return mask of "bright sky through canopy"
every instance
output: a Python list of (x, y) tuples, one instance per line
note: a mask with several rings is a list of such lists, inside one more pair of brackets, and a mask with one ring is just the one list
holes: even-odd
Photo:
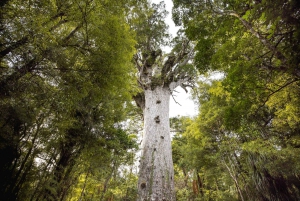
[[(176, 103), (172, 97), (171, 96), (170, 105), (170, 117), (174, 117), (178, 115), (183, 116), (194, 116), (197, 112), (197, 108), (193, 101), (190, 98), (190, 97), (189, 93), (186, 93), (182, 88), (178, 87), (176, 89), (177, 92), (173, 92), (173, 95), (176, 101)], [(172, 19), (172, 10), (173, 4), (172, 0), (164, 0), (164, 1), (166, 5), (166, 9), (169, 13), (167, 17), (166, 22), (169, 26), (169, 32), (173, 35), (171, 36), (175, 37), (179, 27), (175, 27), (175, 25)], [(154, 3), (158, 4), (162, 0), (152, 0), (152, 3)], [(165, 47), (164, 51), (168, 52), (172, 49), (170, 47)]]

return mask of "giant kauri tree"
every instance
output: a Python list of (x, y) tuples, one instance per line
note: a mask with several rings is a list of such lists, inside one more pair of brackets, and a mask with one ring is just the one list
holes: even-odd
[(173, 47), (172, 52), (168, 54), (164, 54), (161, 49), (163, 45), (166, 45), (167, 37), (167, 26), (164, 21), (166, 13), (163, 3), (150, 5), (147, 3), (139, 5), (138, 9), (142, 11), (133, 26), (137, 32), (138, 43), (137, 48), (137, 52), (133, 58), (137, 71), (137, 80), (141, 91), (133, 97), (142, 111), (144, 123), (144, 130), (141, 148), (142, 152), (139, 169), (138, 192), (138, 200), (153, 200), (168, 201), (175, 200), (173, 163), (172, 158), (169, 117), (169, 100), (175, 88), (179, 86), (186, 87), (193, 82), (193, 68), (188, 62), (191, 58), (193, 54), (190, 42), (182, 37), (178, 37), (172, 42)]

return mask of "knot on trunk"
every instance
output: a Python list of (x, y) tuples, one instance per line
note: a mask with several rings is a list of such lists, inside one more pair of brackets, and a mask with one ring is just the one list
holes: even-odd
[(141, 185), (140, 185), (142, 189), (146, 188), (146, 183), (141, 183)]
[(160, 123), (159, 115), (158, 117), (157, 115), (154, 119), (156, 123)]

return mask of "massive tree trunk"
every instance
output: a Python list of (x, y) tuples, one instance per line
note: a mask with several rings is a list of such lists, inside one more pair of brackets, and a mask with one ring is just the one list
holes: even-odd
[(142, 154), (141, 159), (138, 185), (139, 201), (150, 200), (152, 201), (175, 200), (174, 183), (174, 176), (172, 156), (169, 119), (169, 107), (170, 91), (169, 87), (157, 86), (154, 90), (149, 89), (145, 90), (145, 106), (143, 111), (144, 119), (144, 132), (142, 144)]
[(133, 25), (137, 32), (137, 41), (138, 39), (137, 52), (133, 58), (134, 63), (138, 71), (137, 76), (137, 81), (140, 88), (140, 93), (136, 94), (134, 98), (138, 106), (142, 109), (144, 124), (144, 131), (141, 148), (141, 154), (139, 170), (138, 189), (138, 194), (137, 201), (175, 201), (174, 176), (171, 143), (169, 119), (169, 100), (174, 89), (178, 86), (184, 87), (191, 83), (195, 74), (192, 73), (193, 69), (188, 62), (193, 56), (193, 47), (183, 35), (178, 36), (172, 43), (173, 47), (171, 53), (164, 55), (159, 46), (168, 44), (164, 42), (167, 37), (167, 27), (164, 22), (164, 18), (167, 14), (164, 3), (149, 5), (148, 1), (144, 1), (136, 8), (140, 10), (141, 14), (137, 20), (139, 23)]
[(136, 95), (134, 98), (138, 106), (143, 110), (144, 126), (144, 132), (142, 142), (142, 151), (139, 170), (138, 193), (137, 201), (175, 201), (174, 176), (171, 143), (169, 117), (169, 101), (173, 90), (178, 86), (184, 87), (193, 80), (190, 71), (185, 71), (187, 63), (193, 54), (188, 41), (183, 40), (181, 43), (182, 48), (178, 51), (168, 55), (162, 59), (162, 50), (149, 50), (145, 53), (139, 53), (134, 57), (139, 74), (138, 82), (143, 92)]

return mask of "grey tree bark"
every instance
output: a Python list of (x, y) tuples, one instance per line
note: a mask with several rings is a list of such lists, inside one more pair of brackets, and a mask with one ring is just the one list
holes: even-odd
[(170, 91), (168, 87), (157, 86), (154, 90), (145, 90), (145, 107), (143, 112), (144, 114), (144, 134), (142, 144), (142, 155), (140, 165), (139, 179), (138, 184), (139, 200), (175, 200), (174, 185), (174, 174), (173, 167), (171, 143), (169, 121), (169, 107)]
[(140, 161), (138, 187), (138, 197), (137, 201), (175, 201), (174, 176), (170, 131), (169, 116), (169, 103), (170, 97), (174, 89), (178, 86), (185, 87), (187, 83), (191, 83), (193, 79), (190, 71), (183, 70), (193, 54), (188, 41), (182, 41), (182, 47), (180, 51), (167, 55), (163, 61), (161, 50), (152, 51), (147, 53), (136, 54), (134, 59), (139, 72), (138, 81), (142, 91), (134, 97), (137, 104), (143, 111), (144, 125), (144, 131), (141, 148), (142, 152)]

